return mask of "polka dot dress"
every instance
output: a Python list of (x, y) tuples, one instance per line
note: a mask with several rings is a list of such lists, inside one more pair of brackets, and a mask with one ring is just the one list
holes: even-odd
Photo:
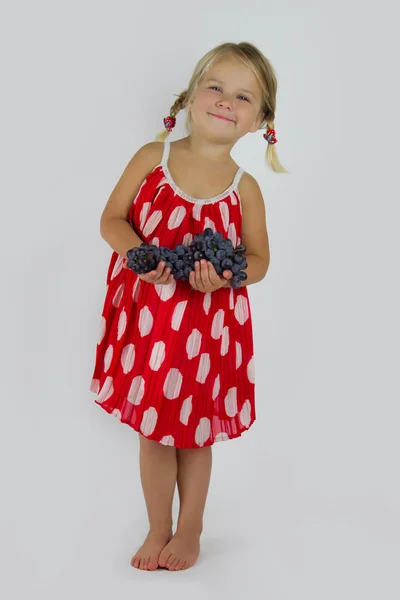
[[(247, 287), (237, 289), (223, 288), (208, 294), (193, 289), (189, 282), (173, 280), (169, 285), (155, 285), (140, 280), (136, 274), (125, 267), (127, 259), (113, 252), (107, 274), (107, 290), (102, 314), (93, 376), (90, 388), (96, 395), (95, 402), (118, 419), (149, 439), (175, 448), (197, 448), (238, 437), (255, 421), (255, 390), (252, 322)], [(237, 187), (244, 170), (239, 169), (231, 186), (223, 194), (203, 201), (188, 196), (174, 182), (168, 169), (169, 142), (165, 142), (162, 160), (145, 179), (130, 209), (128, 220), (144, 242), (174, 248), (178, 244), (190, 244), (194, 236), (208, 227), (230, 238), (235, 246), (241, 243), (241, 204)]]

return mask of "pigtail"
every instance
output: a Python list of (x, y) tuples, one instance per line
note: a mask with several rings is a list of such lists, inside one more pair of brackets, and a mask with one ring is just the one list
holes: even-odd
[[(185, 107), (185, 103), (188, 94), (188, 90), (184, 90), (177, 98), (177, 99), (172, 106), (169, 115), (172, 119), (176, 119), (177, 114)], [(165, 142), (170, 132), (166, 127), (156, 135), (155, 141)], [(174, 123), (171, 128), (171, 130), (174, 126)]]
[[(275, 148), (275, 143), (267, 143), (266, 160), (269, 165), (274, 172), (279, 173), (289, 173), (283, 166), (279, 160), (277, 152)], [(267, 121), (267, 125), (268, 129), (275, 130), (274, 121)]]

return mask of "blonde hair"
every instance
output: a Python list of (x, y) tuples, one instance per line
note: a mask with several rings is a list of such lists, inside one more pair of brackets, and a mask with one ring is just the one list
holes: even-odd
[[(259, 118), (263, 117), (259, 129), (267, 127), (271, 129), (275, 128), (275, 119), (277, 84), (277, 79), (273, 68), (268, 60), (252, 43), (242, 42), (238, 44), (227, 42), (216, 47), (203, 56), (197, 64), (189, 83), (188, 89), (181, 93), (170, 109), (169, 116), (175, 118), (180, 111), (189, 105), (197, 90), (198, 85), (207, 71), (211, 68), (216, 61), (226, 56), (232, 56), (243, 62), (255, 75), (262, 89), (262, 100)], [(285, 173), (289, 172), (280, 163), (274, 144), (267, 143), (266, 160), (273, 171), (279, 173)], [(156, 141), (164, 141), (170, 133), (166, 128), (156, 136)], [(188, 131), (192, 123), (190, 112), (187, 113), (186, 128)]]

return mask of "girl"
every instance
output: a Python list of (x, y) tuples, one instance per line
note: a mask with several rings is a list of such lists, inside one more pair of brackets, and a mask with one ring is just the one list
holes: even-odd
[[(176, 100), (164, 122), (166, 128), (157, 141), (144, 145), (130, 160), (108, 201), (101, 218), (101, 234), (113, 250), (107, 276), (107, 287), (91, 389), (96, 395), (95, 402), (139, 433), (141, 479), (151, 531), (131, 561), (132, 566), (149, 571), (162, 567), (172, 570), (187, 569), (195, 563), (199, 554), (205, 504), (209, 485), (212, 460), (211, 447), (214, 442), (236, 438), (249, 428), (256, 419), (252, 322), (246, 286), (261, 281), (266, 275), (270, 258), (264, 201), (256, 180), (236, 165), (230, 154), (235, 143), (249, 132), (255, 132), (266, 124), (267, 160), (274, 172), (286, 172), (276, 156), (274, 127), (277, 81), (271, 65), (256, 47), (248, 43), (224, 43), (206, 54), (197, 65), (188, 87)], [(220, 276), (209, 261), (198, 262), (188, 281), (176, 280), (162, 261), (154, 272), (139, 276), (126, 267), (128, 250), (144, 242), (174, 248), (179, 244), (189, 245), (196, 234), (203, 232), (207, 227), (231, 239), (235, 247), (243, 242), (247, 248), (247, 278), (238, 289), (230, 287), (231, 271), (226, 271)], [(164, 140), (175, 124), (175, 117), (182, 108), (187, 110), (189, 135), (171, 144)], [(180, 508), (176, 532), (172, 533), (172, 504), (176, 484), (179, 492)]]

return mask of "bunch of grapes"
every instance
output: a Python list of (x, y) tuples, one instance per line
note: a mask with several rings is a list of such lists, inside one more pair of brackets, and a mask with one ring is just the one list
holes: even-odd
[(203, 259), (210, 261), (218, 274), (222, 275), (223, 271), (229, 270), (234, 274), (231, 280), (231, 287), (235, 289), (240, 288), (240, 281), (247, 280), (247, 275), (244, 271), (248, 265), (245, 255), (246, 247), (242, 244), (234, 248), (232, 241), (228, 238), (224, 238), (220, 232), (214, 232), (210, 227), (203, 232), (194, 236), (192, 243), (188, 246), (178, 244), (174, 250), (164, 246), (160, 247), (144, 243), (138, 248), (133, 248), (127, 252), (128, 261), (127, 266), (138, 274), (145, 274), (156, 269), (159, 262), (166, 261), (165, 268), (170, 267), (175, 280), (189, 281), (190, 272), (194, 270), (194, 262)]

